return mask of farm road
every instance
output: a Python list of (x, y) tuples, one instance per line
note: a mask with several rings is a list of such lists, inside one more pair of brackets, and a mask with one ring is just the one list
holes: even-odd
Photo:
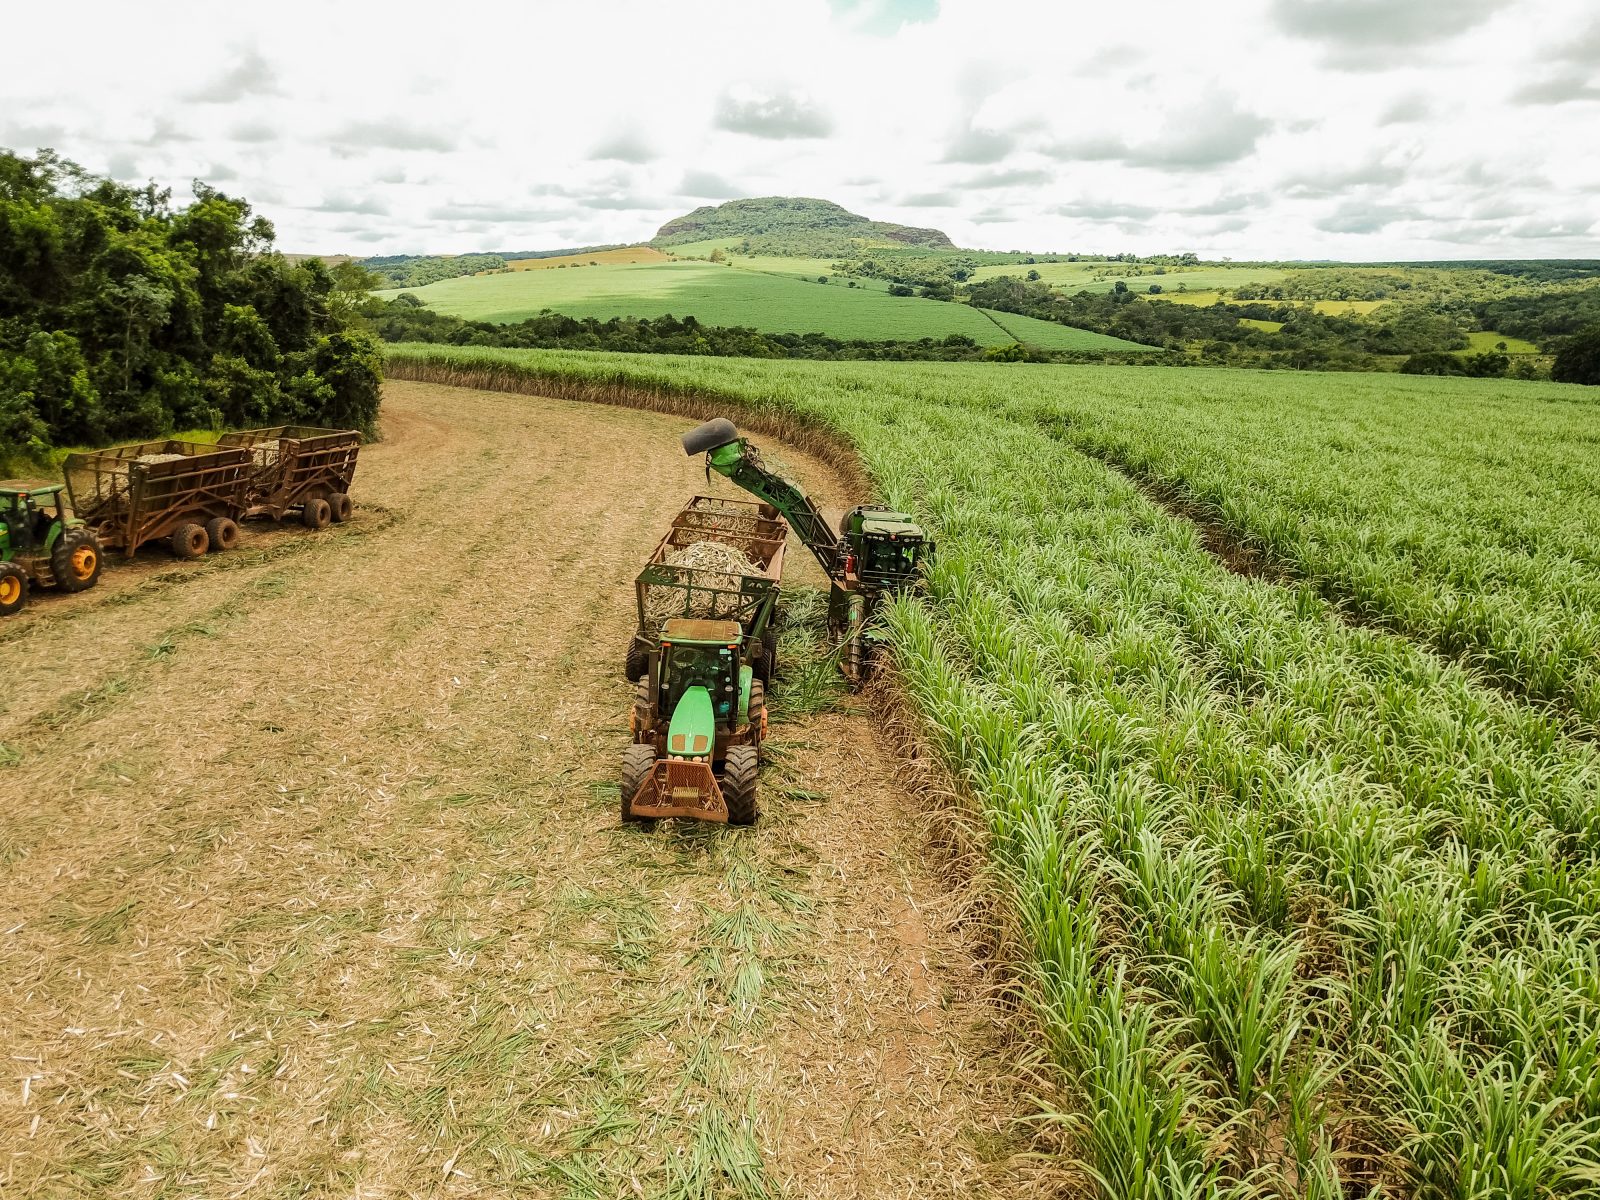
[[(977, 970), (936, 916), (950, 902), (922, 862), (910, 803), (866, 714), (837, 712), (774, 727), (775, 763), (763, 773), (765, 819), (749, 832), (667, 822), (653, 832), (619, 828), (614, 780), (631, 697), (619, 665), (632, 618), (632, 577), (679, 503), (707, 485), (675, 440), (688, 423), (651, 413), (399, 382), (386, 389), (383, 443), (363, 450), (354, 522), (327, 532), (251, 532), (235, 555), (111, 571), (100, 592), (38, 606), (1, 628), (0, 751), (0, 976), (9, 992), (0, 1014), (0, 1193), (156, 1195), (1015, 1196), (1043, 1185), (1017, 1165), (1012, 1072)], [(830, 503), (847, 499), (824, 464), (778, 451)], [(800, 545), (787, 556), (800, 583), (822, 581)]]

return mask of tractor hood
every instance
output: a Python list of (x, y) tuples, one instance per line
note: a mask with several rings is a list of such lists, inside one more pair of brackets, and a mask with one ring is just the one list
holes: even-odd
[(667, 752), (670, 757), (695, 758), (710, 758), (714, 750), (716, 738), (714, 707), (708, 690), (700, 685), (686, 689), (671, 717), (667, 741)]

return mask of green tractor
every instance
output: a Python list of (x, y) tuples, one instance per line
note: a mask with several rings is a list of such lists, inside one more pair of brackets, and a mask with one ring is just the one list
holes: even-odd
[(650, 655), (650, 671), (640, 679), (631, 723), (633, 742), (624, 752), (621, 780), (621, 815), (623, 822), (642, 822), (675, 816), (740, 825), (752, 825), (757, 818), (757, 775), (767, 723), (764, 685), (741, 659), (743, 631), (738, 621), (677, 618), (664, 623), (658, 649)]
[(79, 592), (96, 585), (103, 563), (102, 547), (96, 535), (79, 520), (67, 516), (61, 497), (65, 484), (0, 480), (0, 616), (12, 615), (22, 608), (31, 586), (54, 586), (66, 592)]

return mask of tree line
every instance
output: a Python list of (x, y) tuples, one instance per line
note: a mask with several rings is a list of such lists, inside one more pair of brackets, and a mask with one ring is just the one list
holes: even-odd
[(0, 150), (0, 459), (43, 459), (51, 447), (157, 436), (176, 430), (299, 423), (373, 429), (379, 404), (380, 360), (376, 345), (355, 314), (356, 300), (319, 259), (292, 263), (272, 249), (275, 230), (246, 203), (197, 181), (193, 202), (175, 209), (167, 190), (124, 186), (44, 150), (31, 158)]

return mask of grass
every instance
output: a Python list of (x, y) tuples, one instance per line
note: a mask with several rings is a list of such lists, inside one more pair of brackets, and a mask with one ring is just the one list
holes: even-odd
[[(876, 289), (850, 288), (836, 279), (824, 285), (810, 279), (700, 262), (589, 267), (564, 271), (528, 271), (451, 279), (410, 291), (434, 309), (465, 318), (504, 323), (520, 320), (547, 309), (582, 318), (689, 316), (711, 325), (741, 325), (772, 332), (816, 332), (840, 339), (913, 340), (962, 334), (987, 347), (1021, 340), (1053, 350), (1141, 352), (1150, 348), (1087, 331), (1007, 314), (995, 320), (968, 306), (909, 297), (892, 297)], [(384, 298), (399, 294), (392, 290), (377, 293)]]
[[(395, 369), (437, 379), (605, 397), (713, 396), (727, 410), (823, 428), (855, 444), (883, 499), (914, 511), (940, 538), (928, 592), (889, 611), (897, 664), (936, 753), (985, 822), (993, 868), (1027, 959), (1027, 999), (1078, 1106), (1061, 1117), (1106, 1196), (1583, 1196), (1600, 1174), (1600, 997), (1594, 947), (1600, 940), (1600, 746), (1574, 733), (1597, 656), (1554, 655), (1562, 694), (1534, 699), (1492, 660), (1499, 645), (1593, 635), (1600, 602), (1594, 400), (1578, 387), (1462, 380), (1049, 367), (765, 363), (413, 347), (392, 350)], [(1158, 487), (1283, 569), (1241, 576), (1206, 549), (1210, 532), (1150, 498)], [(1497, 614), (1486, 626), (1468, 619), (1479, 601)], [(1449, 635), (1469, 640), (1461, 654), (1435, 649)]]

